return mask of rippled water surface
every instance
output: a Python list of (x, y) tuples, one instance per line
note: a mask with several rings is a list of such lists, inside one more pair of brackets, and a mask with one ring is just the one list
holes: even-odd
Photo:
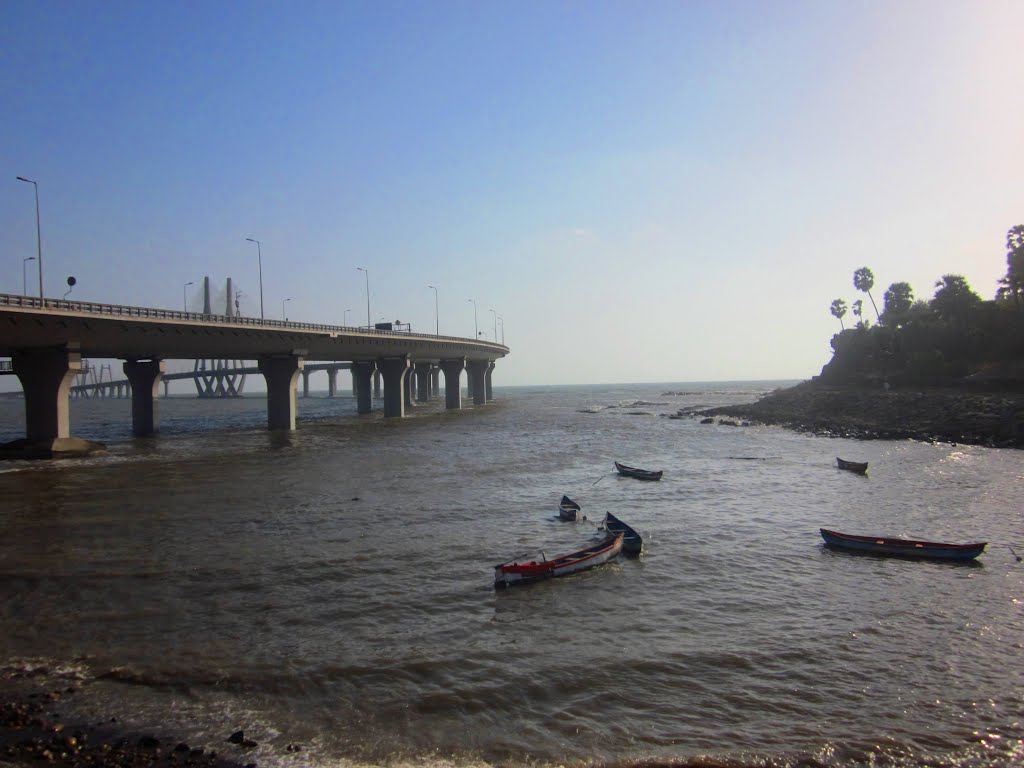
[[(248, 757), (264, 765), (562, 764), (716, 760), (739, 765), (1010, 765), (1024, 761), (1024, 567), (1009, 550), (1024, 554), (1024, 452), (908, 442), (858, 442), (806, 436), (767, 427), (735, 427), (667, 417), (686, 407), (752, 401), (771, 383), (496, 388), (497, 402), (455, 413), (433, 403), (401, 421), (357, 416), (351, 398), (300, 400), (299, 430), (290, 435), (265, 432), (265, 400), (162, 400), (160, 437), (132, 440), (129, 401), (73, 401), (73, 432), (109, 443), (109, 455), (89, 460), (0, 465), (0, 667), (80, 682), (76, 706), (88, 713), (116, 712), (133, 726), (171, 729), (191, 742), (220, 746), (239, 727), (261, 743)], [(560, 554), (590, 543), (606, 510), (631, 523), (645, 538), (645, 554), (564, 579), (498, 592), (493, 587), (493, 564), (526, 553)], [(822, 548), (821, 528), (991, 544), (976, 564), (964, 566), (847, 555)], [(0, 440), (21, 436), (21, 402), (0, 400)], [(610, 475), (613, 460), (666, 472), (657, 484)], [(588, 521), (560, 523), (556, 506), (563, 492), (581, 504)], [(834, 469), (835, 456), (871, 462), (867, 478)], [(284, 751), (292, 742), (306, 745), (300, 758)]]

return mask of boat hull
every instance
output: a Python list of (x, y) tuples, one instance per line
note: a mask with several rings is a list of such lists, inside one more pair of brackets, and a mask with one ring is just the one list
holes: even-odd
[(559, 505), (559, 516), (561, 520), (568, 521), (577, 521), (580, 517), (581, 509), (580, 505), (563, 495)]
[(979, 556), (987, 546), (987, 542), (960, 544), (922, 541), (889, 537), (876, 537), (847, 534), (822, 528), (820, 532), (827, 546), (852, 552), (891, 556), (953, 561), (969, 561)]
[(510, 586), (530, 583), (565, 576), (599, 566), (616, 557), (622, 549), (623, 535), (621, 534), (611, 535), (601, 542), (578, 552), (562, 555), (551, 560), (507, 563), (495, 566), (495, 587)]
[(622, 554), (635, 556), (641, 554), (643, 545), (642, 537), (631, 527), (610, 513), (606, 513), (604, 525), (605, 529), (610, 533), (623, 533), (623, 539)]
[(853, 462), (844, 460), (836, 456), (837, 468), (863, 475), (867, 473), (868, 466), (868, 462)]
[(614, 462), (615, 468), (621, 475), (641, 480), (653, 481), (657, 481), (661, 479), (663, 475), (663, 471), (653, 471), (636, 468), (625, 465), (618, 462)]

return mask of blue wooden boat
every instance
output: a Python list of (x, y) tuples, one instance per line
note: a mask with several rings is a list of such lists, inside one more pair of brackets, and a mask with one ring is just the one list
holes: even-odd
[(656, 481), (662, 479), (663, 471), (654, 471), (637, 468), (622, 464), (616, 461), (613, 463), (620, 475), (631, 477), (642, 480), (647, 480)]
[(981, 554), (987, 546), (987, 542), (959, 544), (913, 540), (895, 537), (882, 537), (853, 535), (822, 528), (820, 532), (827, 546), (848, 551), (873, 554), (928, 559), (960, 561), (972, 560)]
[(863, 475), (867, 473), (868, 467), (868, 462), (858, 462), (848, 461), (836, 456), (837, 468)]
[(642, 552), (643, 542), (642, 537), (631, 527), (613, 515), (612, 513), (608, 512), (604, 522), (604, 528), (611, 534), (623, 533), (623, 537), (622, 553), (628, 555), (638, 555)]
[(580, 518), (581, 508), (579, 504), (575, 502), (565, 495), (562, 496), (559, 506), (559, 513), (560, 519), (568, 521), (575, 521)]

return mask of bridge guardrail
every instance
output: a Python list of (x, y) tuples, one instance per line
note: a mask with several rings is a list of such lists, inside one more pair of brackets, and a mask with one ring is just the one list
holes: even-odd
[(187, 320), (230, 325), (243, 325), (264, 328), (273, 328), (327, 332), (359, 333), (375, 336), (406, 338), (412, 336), (464, 343), (468, 341), (485, 344), (508, 351), (505, 345), (465, 338), (401, 331), (369, 329), (362, 327), (353, 327), (252, 318), (239, 316), (218, 315), (170, 310), (55, 299), (43, 299), (18, 295), (0, 294), (0, 305), (43, 310), (60, 310), (101, 315), (111, 317), (132, 317), (161, 320)]

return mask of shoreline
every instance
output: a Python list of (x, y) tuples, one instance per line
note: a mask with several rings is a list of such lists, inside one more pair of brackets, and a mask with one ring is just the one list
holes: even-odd
[(1024, 448), (1024, 393), (1013, 391), (971, 391), (960, 388), (883, 389), (877, 388), (830, 386), (811, 380), (785, 389), (775, 390), (754, 403), (714, 407), (691, 412), (690, 416), (710, 418), (727, 416), (755, 423), (781, 426), (799, 432), (827, 436), (866, 440), (877, 439), (911, 439), (927, 442), (944, 442), (970, 444), (996, 448)]
[(206, 746), (191, 745), (163, 733), (142, 732), (124, 727), (117, 717), (110, 716), (99, 722), (84, 719), (73, 710), (73, 696), (77, 689), (72, 686), (61, 689), (38, 689), (28, 692), (7, 690), (0, 693), (0, 768), (27, 768), (31, 766), (46, 765), (66, 767), (95, 766), (106, 768), (149, 768), (159, 766), (193, 766), (197, 768), (257, 768), (257, 762), (245, 758), (245, 750), (257, 745), (238, 731), (225, 737), (224, 752), (239, 751), (239, 756), (226, 755)]

